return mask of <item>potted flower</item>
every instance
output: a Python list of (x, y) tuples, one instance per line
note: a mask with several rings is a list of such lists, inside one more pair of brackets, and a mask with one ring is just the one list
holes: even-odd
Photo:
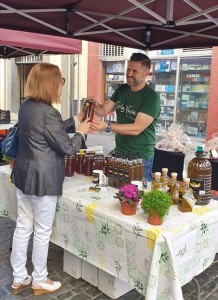
[(163, 221), (164, 216), (168, 213), (169, 209), (172, 204), (172, 200), (171, 196), (167, 193), (163, 191), (159, 190), (153, 190), (144, 194), (142, 198), (141, 205), (141, 206), (144, 211), (144, 212), (148, 214), (148, 222), (153, 225), (161, 225)]
[(118, 194), (117, 192), (115, 198), (117, 198), (120, 200), (121, 208), (121, 212), (126, 215), (133, 215), (136, 213), (137, 205), (139, 202), (143, 194), (143, 191), (139, 191), (137, 186), (132, 184), (126, 184), (120, 188)]

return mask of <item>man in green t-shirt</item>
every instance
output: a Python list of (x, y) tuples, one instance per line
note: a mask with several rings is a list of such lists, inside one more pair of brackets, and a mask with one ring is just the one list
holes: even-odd
[(104, 105), (96, 104), (95, 112), (97, 116), (102, 117), (106, 115), (111, 111), (116, 110), (117, 118), (117, 123), (107, 124), (106, 122), (98, 121), (93, 122), (91, 126), (95, 129), (101, 130), (114, 131), (116, 134), (115, 139), (117, 152), (138, 154), (142, 157), (145, 168), (144, 176), (148, 181), (152, 181), (152, 169), (154, 153), (155, 131), (155, 125), (160, 113), (160, 99), (158, 94), (147, 85), (146, 78), (150, 72), (151, 61), (147, 56), (141, 53), (133, 53), (130, 58), (126, 72), (127, 83), (118, 87), (109, 100), (105, 101)]

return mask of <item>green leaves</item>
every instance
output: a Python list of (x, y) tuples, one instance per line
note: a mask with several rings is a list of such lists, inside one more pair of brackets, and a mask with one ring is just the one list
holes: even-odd
[(172, 204), (172, 200), (170, 196), (166, 192), (158, 190), (153, 190), (144, 194), (142, 198), (141, 205), (141, 206), (145, 213), (150, 213), (148, 214), (153, 215), (156, 213), (161, 217), (163, 218), (168, 212), (170, 207)]

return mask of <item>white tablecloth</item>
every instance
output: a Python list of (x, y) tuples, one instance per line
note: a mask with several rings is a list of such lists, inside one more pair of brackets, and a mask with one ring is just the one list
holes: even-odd
[[(116, 190), (109, 187), (106, 192), (91, 192), (87, 189), (92, 185), (90, 178), (77, 175), (71, 178), (66, 178), (64, 185), (64, 191), (58, 202), (52, 237), (52, 242), (109, 273), (129, 283), (133, 286), (149, 300), (171, 300), (181, 300), (182, 296), (181, 286), (189, 282), (192, 278), (205, 270), (214, 260), (215, 255), (218, 250), (218, 201), (212, 200), (208, 206), (195, 206), (192, 213), (182, 213), (173, 205), (162, 226), (153, 226), (147, 223), (147, 217), (139, 206), (136, 216), (124, 216), (120, 211), (120, 205), (118, 199), (113, 198)], [(10, 169), (3, 165), (0, 169), (0, 215), (16, 219), (16, 203), (15, 188), (10, 182)]]

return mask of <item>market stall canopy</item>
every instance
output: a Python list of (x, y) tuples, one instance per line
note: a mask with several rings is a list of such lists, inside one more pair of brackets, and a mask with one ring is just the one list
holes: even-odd
[(68, 36), (80, 39), (97, 42), (141, 49), (149, 49), (153, 50), (158, 49), (198, 47), (209, 47), (218, 45), (218, 0), (109, 0), (41, 0), (34, 1), (24, 0), (3, 0), (0, 4), (0, 27), (10, 29), (34, 32), (52, 35)]
[(28, 55), (45, 54), (43, 53), (52, 54), (50, 53), (57, 54), (77, 54), (81, 53), (82, 46), (81, 45), (81, 41), (75, 39), (63, 37), (47, 35), (27, 32), (21, 31), (4, 29), (0, 29), (0, 58), (8, 58)]

